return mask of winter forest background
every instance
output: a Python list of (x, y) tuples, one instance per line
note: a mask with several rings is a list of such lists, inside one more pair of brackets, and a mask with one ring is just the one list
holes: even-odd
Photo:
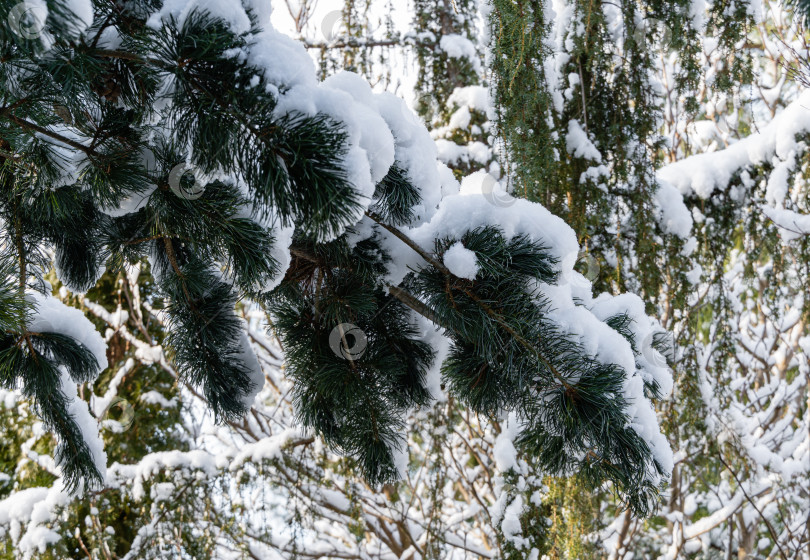
[[(810, 152), (810, 55), (800, 5), (766, 0), (211, 0), (0, 0), (0, 418), (0, 558), (433, 559), (810, 559)], [(468, 377), (478, 365), (523, 372), (529, 334), (565, 368), (558, 379)], [(311, 365), (323, 362), (328, 375), (365, 362), (373, 380), (355, 391), (328, 384)], [(300, 323), (310, 307), (358, 329), (349, 340), (342, 329), (313, 334)], [(259, 130), (271, 135), (282, 156), (237, 136)], [(382, 416), (382, 448), (364, 439), (376, 414)], [(589, 408), (565, 408), (577, 387), (593, 396)], [(385, 371), (425, 372), (390, 389)], [(354, 187), (349, 196), (329, 168), (337, 161)], [(199, 301), (210, 303), (210, 318), (194, 324)], [(499, 319), (477, 297), (504, 308)]]

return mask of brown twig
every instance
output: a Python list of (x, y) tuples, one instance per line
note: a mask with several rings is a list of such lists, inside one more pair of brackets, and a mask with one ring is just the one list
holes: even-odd
[(738, 484), (740, 489), (747, 500), (757, 512), (765, 524), (772, 538), (774, 543), (778, 549), (781, 557), (784, 560), (788, 560), (787, 556), (783, 550), (779, 542), (778, 537), (772, 524), (764, 515), (761, 509), (756, 504), (751, 496), (747, 492), (744, 486), (737, 475), (725, 461), (721, 453), (718, 453), (718, 457), (720, 461), (729, 472)]

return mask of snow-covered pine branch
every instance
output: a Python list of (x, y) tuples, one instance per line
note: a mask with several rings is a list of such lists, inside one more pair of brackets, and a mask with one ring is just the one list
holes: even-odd
[[(423, 125), (391, 94), (376, 94), (357, 74), (339, 73), (319, 84), (305, 47), (270, 28), (263, 7), (210, 1), (101, 6), (80, 0), (49, 5), (41, 34), (30, 37), (6, 31), (0, 116), (4, 167), (2, 199), (4, 262), (10, 269), (7, 279), (38, 295), (34, 311), (4, 331), (4, 385), (21, 386), (63, 442), (58, 458), (69, 487), (104, 480), (104, 466), (89, 461), (91, 444), (75, 427), (87, 423), (67, 408), (70, 391), (56, 384), (56, 369), (65, 368), (75, 382), (87, 381), (102, 362), (90, 363), (94, 347), (49, 314), (54, 305), (44, 278), (54, 260), (59, 280), (75, 292), (91, 289), (105, 269), (147, 258), (163, 299), (169, 353), (181, 378), (200, 390), (218, 420), (235, 422), (249, 410), (265, 379), (233, 308), (245, 296), (268, 306), (284, 344), (299, 422), (356, 462), (372, 484), (388, 483), (407, 474), (396, 458), (405, 449), (402, 431), (408, 409), (429, 404), (438, 371), (454, 396), (480, 414), (514, 411), (521, 426), (516, 443), (551, 473), (583, 472), (594, 487), (609, 479), (637, 513), (648, 513), (672, 466), (671, 452), (659, 429), (649, 398), (665, 395), (672, 384), (666, 367), (645, 358), (657, 327), (638, 298), (591, 295), (589, 282), (573, 270), (579, 250), (574, 231), (535, 202), (498, 203), (474, 180), (462, 191), (436, 163), (437, 149)], [(446, 337), (441, 339), (416, 326), (413, 310), (429, 317)], [(50, 329), (34, 329), (33, 312), (52, 322)], [(442, 342), (449, 341), (448, 358), (436, 361)], [(45, 344), (57, 335), (64, 347)], [(50, 378), (38, 372), (47, 364)]]

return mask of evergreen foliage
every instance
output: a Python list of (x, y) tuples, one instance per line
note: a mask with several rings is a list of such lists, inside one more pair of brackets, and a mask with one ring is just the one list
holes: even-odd
[[(237, 3), (204, 1), (215, 12), (206, 31), (240, 44), (240, 56), (195, 70), (228, 79), (222, 68), (235, 69), (242, 93), (284, 118), (293, 107), (342, 129), (339, 168), (367, 159), (373, 169), (374, 197), (357, 196), (358, 210), (333, 236), (315, 237), (293, 219), (286, 229), (272, 204), (258, 203), (243, 177), (204, 166), (217, 150), (189, 150), (198, 124), (184, 113), (185, 143), (177, 142), (160, 118), (173, 112), (171, 74), (116, 58), (139, 73), (122, 104), (113, 73), (95, 79), (89, 91), (110, 101), (96, 109), (128, 127), (127, 111), (140, 112), (148, 134), (131, 138), (159, 155), (127, 159), (119, 152), (121, 190), (105, 186), (66, 144), (50, 161), (53, 207), (34, 200), (44, 191), (24, 190), (20, 215), (59, 224), (23, 228), (30, 252), (27, 281), (54, 297), (21, 291), (15, 245), (0, 241), (0, 329), (66, 342), (40, 348), (56, 362), (80, 363), (75, 351), (93, 357), (79, 385), (59, 370), (60, 398), (81, 430), (99, 472), (110, 465), (102, 485), (69, 496), (63, 466), (55, 464), (59, 435), (46, 429), (20, 388), (0, 391), (0, 558), (285, 558), (289, 557), (627, 559), (797, 558), (808, 555), (808, 294), (807, 143), (806, 33), (782, 2), (513, 2), (421, 1), (409, 32), (395, 32), (391, 16), (402, 6), (387, 0), (344, 1), (343, 22), (311, 11), (314, 0), (273, 1), (273, 22), (283, 25), (287, 6), (302, 44), (322, 52), (321, 78), (344, 67), (363, 73), (374, 88), (402, 92), (415, 57), (421, 65), (415, 107), (430, 107), (438, 155), (462, 181), (463, 198), (443, 168), (443, 206), (483, 192), (490, 207), (467, 206), (431, 219), (432, 154), (400, 121), (392, 96), (367, 95), (340, 71), (316, 89), (335, 105), (317, 103), (290, 41), (253, 58), (262, 42)], [(612, 348), (626, 348), (625, 371), (638, 370), (647, 399), (668, 396), (668, 377), (650, 375), (666, 356), (677, 372), (673, 398), (658, 404), (657, 416), (676, 452), (669, 488), (650, 517), (635, 516), (626, 499), (648, 508), (652, 482), (612, 473), (632, 494), (598, 482), (615, 465), (656, 467), (633, 456), (635, 431), (601, 433), (623, 406), (591, 388), (619, 390), (613, 361), (592, 361), (593, 341), (571, 315), (588, 310), (597, 315)], [(524, 205), (501, 190), (507, 182), (512, 192), (542, 201), (570, 219), (585, 250), (576, 266), (601, 292), (637, 291), (682, 347), (666, 348), (664, 332), (643, 329), (642, 302), (629, 296), (590, 298), (590, 284), (571, 273), (572, 250), (560, 252), (555, 235), (528, 235), (509, 210), (480, 221), (480, 211)], [(489, 60), (500, 114), (546, 125), (551, 145), (528, 144), (502, 119), (504, 146), (490, 134), (483, 73), (467, 72), (454, 90), (459, 64), (475, 71), (474, 39), (483, 20), (493, 25), (481, 48), (502, 48), (506, 58)], [(115, 25), (98, 36), (92, 30), (57, 34), (129, 57)], [(583, 434), (617, 441), (614, 458), (557, 447)], [(569, 392), (541, 361), (549, 347), (563, 350), (548, 363), (571, 362), (579, 392)], [(18, 186), (38, 169), (5, 143), (0, 151)], [(57, 133), (75, 140), (68, 109), (58, 99), (37, 117), (64, 125)], [(255, 391), (260, 370), (266, 381), (245, 417), (236, 412), (252, 394), (221, 387), (229, 374)], [(143, 32), (149, 35), (166, 23), (172, 36), (197, 14), (169, 10)], [(549, 104), (534, 104), (538, 91), (514, 88), (499, 98), (508, 79), (521, 86), (537, 78)], [(139, 106), (138, 87), (154, 79), (161, 92), (150, 106)], [(189, 328), (230, 361), (182, 343)], [(57, 71), (81, 81), (88, 64), (74, 57)], [(53, 19), (81, 27), (88, 21), (56, 6)], [(212, 82), (206, 86), (249, 112), (235, 93)], [(54, 38), (31, 36), (41, 55), (54, 52)], [(385, 135), (365, 135), (371, 128), (395, 135), (393, 164)], [(106, 362), (84, 316), (107, 342)], [(244, 0), (267, 23), (267, 2)], [(140, 24), (164, 4), (143, 2)], [(234, 135), (208, 123), (212, 141)], [(48, 80), (11, 72), (34, 88)], [(96, 422), (108, 459), (97, 458)], [(364, 173), (346, 173), (346, 185), (357, 186)], [(526, 339), (547, 328), (556, 340)], [(232, 123), (216, 106), (196, 106)], [(386, 446), (367, 435), (382, 426)], [(542, 170), (551, 183), (534, 183), (531, 174)], [(172, 243), (154, 237), (158, 221)], [(533, 212), (536, 226), (555, 219)], [(539, 319), (528, 326), (511, 311)], [(114, 3), (96, 3), (105, 18)], [(219, 40), (199, 39), (216, 53)], [(463, 176), (487, 162), (487, 172)]]
[[(479, 414), (514, 409), (524, 421), (523, 445), (548, 469), (561, 472), (584, 470), (593, 485), (610, 478), (638, 513), (649, 513), (652, 495), (667, 473), (652, 455), (649, 443), (630, 432), (625, 383), (639, 373), (604, 361), (556, 323), (540, 284), (556, 284), (564, 270), (551, 239), (507, 238), (494, 225), (474, 228), (458, 236), (437, 235), (434, 248), (424, 248), (409, 237), (435, 213), (437, 179), (432, 185), (415, 183), (414, 166), (434, 166), (434, 161), (384, 160), (384, 145), (365, 152), (369, 162), (358, 167), (357, 131), (350, 115), (345, 123), (328, 112), (284, 108), (300, 79), (294, 75), (273, 83), (259, 53), (268, 37), (249, 8), (247, 27), (200, 9), (178, 16), (151, 2), (95, 2), (92, 23), (53, 2), (43, 33), (34, 39), (3, 31), (1, 93), (3, 263), (19, 287), (3, 291), (4, 297), (17, 298), (7, 315), (10, 322), (34, 289), (47, 298), (51, 246), (58, 278), (75, 292), (92, 287), (106, 267), (124, 267), (147, 258), (164, 303), (166, 339), (181, 379), (201, 389), (216, 418), (233, 422), (248, 410), (264, 379), (233, 308), (245, 296), (266, 304), (286, 347), (299, 421), (318, 432), (331, 447), (357, 460), (368, 480), (376, 485), (399, 477), (394, 455), (401, 446), (405, 412), (430, 400), (425, 382), (435, 354), (411, 312), (417, 312), (441, 327), (454, 344), (441, 372), (452, 393)], [(76, 384), (93, 380), (102, 366), (72, 333), (37, 333), (23, 321), (4, 324), (2, 365), (4, 387), (20, 386), (61, 442), (57, 457), (70, 490), (102, 476), (69, 412), (57, 371), (64, 369)], [(447, 248), (458, 241), (473, 255), (481, 267), (473, 280), (459, 277), (441, 262)], [(362, 186), (368, 168), (377, 185), (373, 198)], [(395, 149), (406, 150), (395, 125)], [(475, 200), (486, 210), (488, 203), (480, 193)], [(598, 327), (618, 330), (609, 320)]]

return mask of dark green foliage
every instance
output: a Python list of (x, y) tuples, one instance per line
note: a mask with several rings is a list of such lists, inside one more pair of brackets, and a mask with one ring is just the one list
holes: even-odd
[[(273, 253), (274, 237), (270, 225), (302, 223), (301, 229), (316, 238), (333, 234), (358, 213), (355, 195), (342, 167), (346, 136), (339, 125), (323, 115), (275, 115), (276, 95), (251, 79), (262, 72), (226, 51), (246, 46), (245, 37), (231, 32), (225, 23), (202, 12), (191, 14), (181, 27), (170, 21), (157, 31), (144, 25), (152, 4), (96, 2), (96, 22), (81, 41), (66, 26), (72, 14), (58, 1), (49, 1), (44, 41), (23, 39), (6, 25), (1, 32), (3, 65), (0, 71), (0, 217), (2, 221), (3, 297), (2, 326), (6, 337), (13, 333), (19, 351), (19, 338), (35, 340), (23, 327), (22, 300), (14, 285), (46, 291), (44, 277), (51, 265), (44, 247), (53, 247), (58, 276), (70, 289), (84, 291), (94, 286), (105, 264), (114, 268), (150, 257), (154, 259), (172, 330), (167, 339), (183, 377), (201, 386), (218, 419), (234, 419), (242, 414), (257, 386), (240, 323), (232, 310), (239, 294), (258, 296), (279, 271)], [(185, 165), (195, 170), (204, 192), (197, 198), (177, 193), (177, 167)], [(51, 343), (49, 360), (74, 366), (76, 380), (89, 381), (90, 372), (75, 368), (77, 356), (66, 339), (60, 350)], [(52, 383), (26, 393), (55, 422), (63, 402), (56, 395), (45, 410), (39, 398), (59, 390)], [(122, 39), (117, 51), (99, 48), (101, 33), (114, 26)], [(144, 199), (141, 210), (120, 216), (103, 214), (104, 210)], [(39, 364), (34, 358), (17, 363), (6, 368), (17, 376)], [(163, 102), (168, 107), (162, 124), (155, 126), (153, 107)], [(78, 446), (69, 426), (57, 431), (65, 445)], [(239, 178), (248, 188), (244, 194), (234, 179), (222, 180), (223, 175)], [(74, 470), (67, 474), (74, 483), (83, 474)], [(2, 1), (4, 14), (18, 3)], [(170, 77), (175, 87), (161, 89)]]
[[(587, 355), (575, 338), (562, 332), (548, 316), (553, 304), (535, 292), (532, 282), (556, 283), (556, 263), (543, 248), (520, 237), (507, 242), (494, 227), (471, 230), (460, 240), (466, 248), (474, 251), (484, 271), (471, 280), (452, 277), (435, 265), (421, 270), (413, 280), (414, 291), (431, 307), (439, 324), (445, 325), (453, 343), (450, 354), (442, 367), (443, 378), (451, 391), (463, 402), (479, 413), (493, 414), (501, 410), (515, 410), (527, 425), (518, 442), (547, 472), (561, 474), (580, 472), (591, 487), (598, 487), (605, 479), (613, 481), (634, 511), (646, 516), (653, 508), (657, 490), (646, 477), (647, 468), (652, 468), (660, 475), (665, 474), (662, 466), (650, 458), (650, 450), (644, 441), (628, 424), (623, 386), (627, 373), (618, 366), (603, 363)], [(607, 324), (621, 333), (627, 329), (626, 318), (615, 317)], [(452, 244), (452, 239), (437, 243), (437, 256)]]
[[(5, 47), (10, 46), (29, 53), (42, 52), (42, 43), (30, 33), (26, 33), (27, 30), (43, 29), (56, 41), (68, 41), (76, 38), (76, 29), (77, 17), (64, 3), (57, 0), (46, 0), (48, 14), (47, 21), (39, 22), (28, 17), (14, 17), (14, 28), (23, 29), (23, 33), (15, 33), (12, 29), (12, 24), (0, 26), (0, 42)], [(15, 0), (0, 0), (0, 13), (11, 17), (12, 9), (21, 4)], [(28, 10), (23, 10), (20, 15)]]
[[(42, 249), (45, 243), (50, 243), (55, 247), (57, 265), (64, 264), (65, 279), (78, 286), (86, 286), (96, 281), (96, 256), (90, 252), (93, 248), (95, 211), (81, 202), (82, 196), (68, 186), (51, 196), (27, 197), (25, 175), (18, 184), (14, 180), (15, 162), (4, 158), (0, 172), (0, 217), (3, 221), (3, 261), (0, 297), (3, 308), (0, 326), (0, 384), (6, 389), (20, 389), (23, 395), (32, 400), (36, 411), (48, 429), (58, 436), (60, 442), (53, 457), (63, 469), (65, 487), (72, 492), (83, 482), (92, 485), (102, 480), (79, 428), (68, 410), (68, 399), (62, 390), (60, 368), (64, 369), (75, 383), (89, 381), (98, 371), (99, 365), (91, 352), (71, 337), (55, 332), (29, 332), (26, 317), (34, 311), (22, 294), (27, 287), (42, 289), (44, 284), (41, 274), (47, 259)], [(17, 286), (12, 288), (11, 279), (15, 275), (18, 280)], [(69, 232), (75, 232), (76, 238), (69, 238)]]
[(391, 225), (406, 225), (414, 219), (413, 209), (421, 200), (419, 193), (408, 178), (405, 171), (395, 164), (377, 186), (375, 194), (377, 202), (371, 209)]
[(106, 250), (101, 243), (100, 230), (108, 220), (94, 207), (91, 194), (72, 187), (66, 187), (55, 190), (46, 191), (43, 196), (34, 198), (30, 208), (32, 212), (39, 210), (41, 214), (31, 217), (31, 223), (45, 226), (47, 237), (53, 245), (55, 252), (55, 265), (63, 282), (73, 290), (83, 292), (95, 285), (106, 258)]
[[(523, 405), (519, 401), (538, 372), (532, 370), (538, 356), (531, 357), (536, 336), (527, 330), (537, 327), (531, 322), (542, 313), (528, 285), (530, 279), (548, 282), (556, 281), (555, 261), (539, 247), (520, 237), (507, 243), (496, 228), (490, 227), (471, 231), (461, 240), (465, 247), (475, 252), (486, 274), (479, 273), (475, 281), (458, 278), (448, 278), (445, 272), (434, 267), (420, 271), (413, 281), (413, 289), (434, 311), (438, 322), (451, 330), (455, 344), (443, 366), (443, 375), (450, 389), (477, 411), (488, 413)], [(452, 243), (447, 240), (436, 247), (441, 255)]]
[[(640, 354), (645, 350), (639, 346), (641, 342), (637, 340), (630, 327), (633, 320), (628, 314), (624, 313), (610, 317), (605, 321), (611, 328), (619, 333), (629, 342), (636, 357), (636, 364), (638, 368), (642, 367), (639, 363)], [(653, 335), (648, 351), (652, 349), (656, 350), (663, 356), (670, 356), (674, 350), (671, 346), (671, 341), (666, 332), (660, 332)], [(661, 389), (657, 382), (653, 379), (645, 379), (645, 394), (647, 398), (656, 399), (661, 399)]]
[[(134, 405), (135, 419), (126, 431), (104, 428), (100, 429), (109, 463), (137, 464), (146, 454), (165, 451), (188, 451), (190, 437), (184, 433), (183, 416), (186, 412), (178, 401), (179, 386), (176, 378), (159, 364), (140, 364), (134, 347), (117, 332), (108, 340), (110, 367), (99, 375), (95, 382), (83, 386), (84, 397), (91, 393), (100, 397), (113, 388), (117, 396)], [(39, 555), (43, 558), (74, 558), (83, 544), (92, 554), (102, 548), (101, 539), (113, 554), (122, 557), (131, 549), (139, 528), (152, 519), (151, 508), (155, 503), (148, 498), (137, 501), (132, 498), (128, 488), (105, 487), (99, 491), (88, 489), (61, 512), (60, 519), (50, 527), (61, 535), (61, 539)], [(33, 451), (41, 455), (54, 455), (54, 433), (34, 431), (37, 419), (22, 398), (9, 408), (0, 406), (0, 470), (12, 476), (6, 483), (0, 483), (0, 499), (7, 497), (9, 492), (34, 487), (51, 487), (56, 477), (41, 465), (29, 459), (31, 453), (24, 447), (34, 440)], [(112, 311), (123, 300), (126, 309), (127, 280), (124, 274), (106, 273), (86, 295), (89, 300)], [(144, 300), (154, 301), (155, 285), (145, 265), (139, 275), (139, 291)], [(170, 504), (173, 509), (186, 510), (196, 519), (200, 519), (202, 508), (197, 504), (187, 506), (183, 500), (189, 494), (181, 489)], [(163, 344), (165, 331), (161, 323), (153, 321), (146, 324), (147, 338), (155, 345)], [(155, 391), (178, 405), (169, 407), (148, 403), (140, 397)], [(206, 557), (199, 549), (211, 548), (207, 540), (189, 536), (189, 547), (198, 558)], [(98, 420), (120, 420), (122, 408), (112, 407)], [(133, 356), (137, 365), (122, 377), (116, 375)], [(15, 558), (20, 554), (14, 550), (11, 539), (7, 539), (9, 550), (2, 557)], [(134, 333), (140, 333), (132, 313), (127, 323)], [(209, 496), (213, 493), (207, 482), (198, 484)], [(84, 296), (71, 296), (66, 303), (77, 304)], [(89, 526), (86, 522), (89, 516), (100, 522)], [(104, 321), (94, 320), (102, 330), (108, 325)], [(112, 527), (114, 532), (101, 531), (105, 525)], [(117, 377), (117, 388), (111, 387), (111, 382)]]
[(245, 399), (256, 391), (249, 367), (241, 356), (245, 351), (241, 341), (242, 325), (234, 313), (235, 295), (229, 285), (219, 280), (212, 270), (184, 245), (171, 241), (154, 243), (153, 254), (154, 260), (153, 271), (170, 301), (166, 309), (171, 330), (167, 340), (175, 351), (175, 360), (183, 376), (195, 385), (201, 385), (207, 400), (217, 418), (232, 420), (242, 416), (247, 406)]
[(164, 27), (158, 41), (156, 66), (173, 74), (178, 85), (172, 97), (172, 108), (169, 116), (178, 144), (192, 146), (192, 162), (203, 171), (223, 170), (243, 174), (253, 199), (263, 208), (273, 206), (286, 226), (298, 222), (315, 236), (332, 236), (347, 219), (357, 214), (359, 204), (349, 185), (340, 163), (344, 154), (345, 136), (341, 126), (325, 115), (309, 116), (295, 114), (279, 117), (272, 116), (277, 100), (261, 86), (251, 85), (250, 80), (259, 70), (251, 68), (237, 57), (227, 55), (225, 51), (245, 46), (244, 39), (233, 35), (222, 22), (213, 21), (204, 13), (196, 13), (187, 18), (182, 28), (171, 26)]
[[(229, 31), (225, 24), (202, 13), (192, 14), (181, 28), (168, 24), (157, 32), (145, 26), (146, 6), (97, 2), (97, 22), (85, 40), (79, 41), (64, 27), (69, 14), (59, 2), (50, 2), (45, 39), (51, 46), (46, 52), (38, 40), (22, 40), (3, 25), (0, 79), (0, 216), (2, 227), (2, 328), (8, 347), (3, 359), (6, 383), (13, 384), (18, 376), (56, 431), (63, 446), (82, 450), (53, 377), (57, 363), (69, 368), (76, 381), (88, 381), (94, 371), (83, 368), (69, 338), (39, 338), (25, 331), (20, 291), (25, 287), (46, 291), (44, 276), (51, 266), (45, 248), (53, 247), (59, 278), (72, 290), (85, 291), (95, 284), (105, 263), (115, 267), (153, 256), (173, 329), (167, 340), (185, 377), (202, 387), (217, 417), (230, 420), (242, 414), (256, 389), (239, 321), (232, 311), (238, 292), (220, 276), (223, 272), (243, 294), (259, 294), (279, 270), (272, 253), (274, 236), (266, 224), (271, 204), (283, 224), (301, 220), (314, 236), (329, 235), (356, 213), (353, 190), (340, 166), (345, 144), (342, 129), (324, 116), (272, 116), (276, 98), (262, 86), (250, 86), (251, 77), (260, 72), (224, 52), (245, 45), (244, 38)], [(233, 181), (202, 179), (205, 191), (198, 200), (189, 200), (172, 191), (172, 172), (186, 161), (201, 173), (215, 171), (245, 178), (250, 202)], [(161, 84), (171, 75), (174, 79), (167, 119), (175, 127), (168, 142), (154, 125), (152, 107), (165, 99)], [(114, 25), (123, 37), (118, 51), (96, 47), (101, 31)], [(78, 452), (65, 464), (66, 476), (73, 486), (87, 471)], [(100, 211), (146, 196), (142, 210), (119, 217)], [(48, 357), (39, 359), (23, 341), (31, 341), (34, 349)]]
[(7, 331), (15, 329), (24, 322), (26, 307), (25, 299), (21, 295), (17, 286), (12, 283), (10, 277), (11, 271), (9, 266), (4, 263), (0, 267), (0, 330)]
[(405, 431), (404, 414), (410, 407), (427, 405), (429, 395), (424, 385), (425, 370), (433, 362), (433, 352), (427, 344), (421, 341), (405, 306), (378, 286), (374, 277), (381, 272), (380, 248), (371, 252), (372, 239), (351, 249), (344, 239), (323, 246), (296, 245), (296, 257), (290, 270), (297, 283), (279, 291), (273, 307), (277, 328), (284, 345), (288, 372), (296, 381), (294, 399), (298, 415), (303, 425), (316, 429), (333, 448), (357, 460), (366, 477), (374, 484), (390, 482), (398, 478), (392, 452), (393, 448), (403, 448)]
[(68, 410), (68, 399), (62, 390), (59, 368), (64, 368), (75, 382), (81, 382), (97, 372), (99, 365), (90, 351), (70, 337), (55, 333), (26, 333), (5, 331), (0, 336), (0, 386), (7, 390), (19, 388), (23, 395), (35, 402), (35, 410), (44, 423), (47, 430), (53, 431), (60, 439), (53, 459), (63, 468), (65, 488), (70, 492), (75, 491), (82, 482), (93, 485), (102, 480), (79, 427)]

